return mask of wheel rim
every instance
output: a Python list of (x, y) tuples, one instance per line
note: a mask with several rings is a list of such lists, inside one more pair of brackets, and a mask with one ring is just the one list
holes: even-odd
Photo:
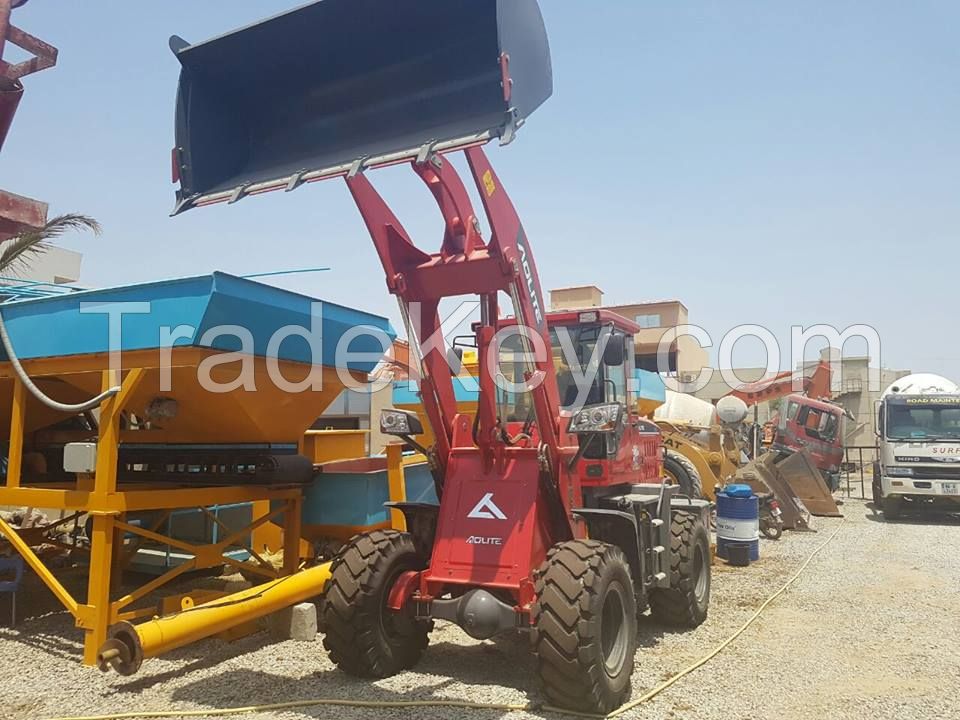
[(622, 668), (626, 659), (629, 642), (627, 631), (629, 624), (626, 614), (627, 603), (625, 601), (623, 587), (618, 583), (611, 583), (604, 600), (601, 618), (601, 647), (603, 654), (605, 670), (612, 677), (618, 675)]
[(694, 550), (694, 571), (695, 577), (694, 594), (698, 603), (702, 603), (705, 597), (708, 585), (707, 576), (705, 569), (706, 562), (703, 550), (701, 544), (697, 543)]

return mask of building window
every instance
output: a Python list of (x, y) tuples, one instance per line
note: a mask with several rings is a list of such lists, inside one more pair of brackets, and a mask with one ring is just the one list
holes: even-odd
[(635, 316), (635, 322), (642, 328), (656, 328), (661, 327), (661, 316), (658, 312), (657, 314), (643, 314)]
[(674, 376), (678, 373), (677, 354), (676, 350), (671, 350), (668, 354), (668, 368), (663, 368), (659, 367), (657, 354), (643, 355), (638, 353), (635, 357), (635, 368), (664, 375)]

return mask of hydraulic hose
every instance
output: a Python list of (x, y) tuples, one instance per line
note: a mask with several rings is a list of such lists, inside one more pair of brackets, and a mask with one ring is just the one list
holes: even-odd
[(15, 352), (4, 321), (2, 311), (0, 311), (0, 339), (12, 366), (19, 379), (27, 389), (36, 399), (49, 408), (63, 413), (76, 414), (88, 411), (100, 406), (103, 402), (117, 394), (120, 390), (119, 386), (111, 388), (91, 399), (85, 402), (77, 404), (67, 404), (56, 401), (42, 392), (31, 379), (22, 366)]
[(438, 707), (507, 712), (551, 711), (566, 715), (605, 720), (616, 717), (649, 701), (720, 654), (756, 621), (770, 605), (794, 583), (822, 550), (826, 548), (839, 533), (845, 522), (844, 519), (834, 532), (814, 550), (784, 584), (761, 604), (751, 617), (730, 636), (708, 653), (667, 680), (661, 683), (643, 695), (606, 715), (582, 713), (546, 705), (526, 704), (498, 704), (450, 700), (366, 701), (324, 698), (220, 709), (145, 711), (138, 711), (101, 715), (57, 718), (53, 720), (127, 720), (227, 716), (321, 706), (364, 708), (376, 710)]

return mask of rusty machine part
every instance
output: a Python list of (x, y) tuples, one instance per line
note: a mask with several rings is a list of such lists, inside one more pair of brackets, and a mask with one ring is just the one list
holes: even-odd
[[(56, 66), (58, 52), (56, 48), (11, 24), (12, 10), (25, 4), (27, 0), (0, 0), (0, 150), (4, 145), (24, 92), (22, 77)], [(24, 230), (41, 226), (46, 222), (47, 204), (0, 190), (0, 241), (5, 240)], [(2, 59), (7, 42), (32, 55), (32, 57), (18, 63), (10, 63)]]
[(831, 492), (809, 454), (805, 450), (800, 452), (792, 454), (775, 465), (776, 470), (793, 493), (814, 516), (829, 517), (840, 517), (841, 514)]

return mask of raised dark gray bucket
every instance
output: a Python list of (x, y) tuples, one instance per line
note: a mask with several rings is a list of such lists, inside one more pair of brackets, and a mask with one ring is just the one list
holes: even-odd
[[(509, 134), (552, 93), (552, 74), (547, 37), (537, 0), (322, 0), (195, 46), (173, 37), (171, 46), (182, 65), (177, 107), (177, 162), (181, 183), (177, 211), (189, 208), (201, 197), (230, 196), (334, 174), (364, 158), (372, 165), (415, 155), (419, 148), (433, 142), (440, 150)], [(509, 55), (510, 92), (504, 93), (501, 54)]]

